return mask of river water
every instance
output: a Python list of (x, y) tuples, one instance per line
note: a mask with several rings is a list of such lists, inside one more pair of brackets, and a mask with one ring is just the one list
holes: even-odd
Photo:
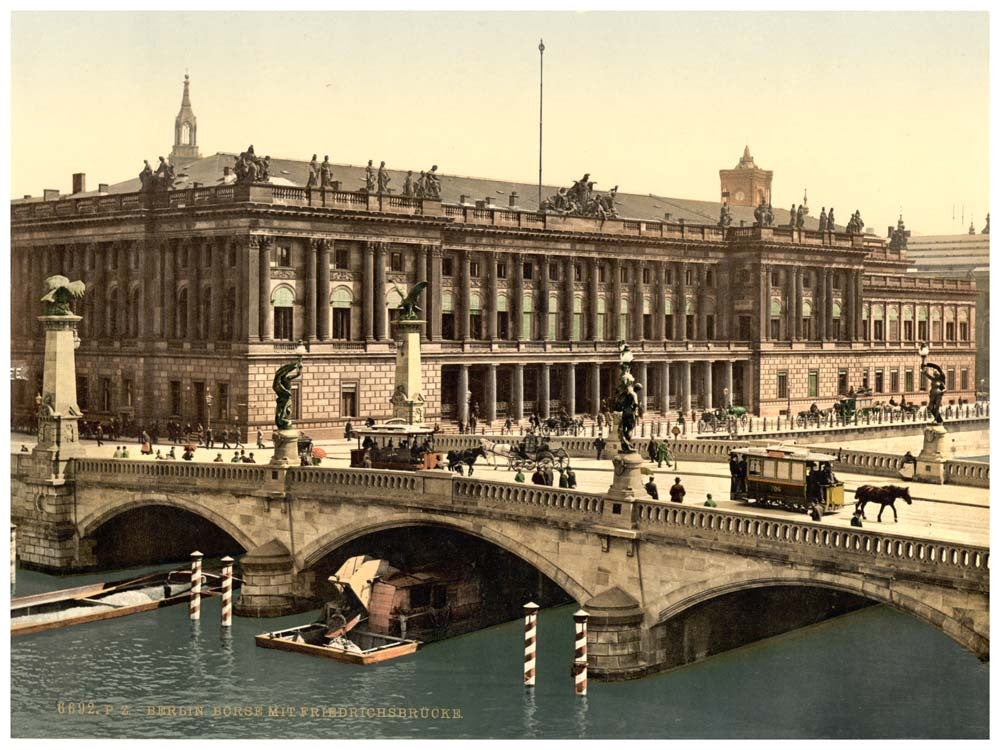
[[(516, 621), (424, 647), (415, 654), (368, 668), (255, 647), (253, 635), (307, 622), (311, 614), (269, 620), (234, 618), (231, 638), (221, 636), (218, 597), (203, 601), (201, 623), (190, 623), (186, 605), (11, 639), (13, 737), (276, 738), (793, 738), (988, 737), (989, 668), (937, 630), (905, 614), (880, 605), (717, 656), (700, 663), (632, 682), (590, 683), (588, 697), (575, 698), (569, 669), (573, 651), (572, 605), (544, 611), (539, 614), (537, 686), (530, 692), (522, 686), (523, 625)], [(132, 575), (135, 571), (59, 577), (19, 570), (17, 596)], [(156, 715), (157, 711), (198, 714), (189, 716)], [(388, 715), (389, 709), (403, 709), (401, 719)]]

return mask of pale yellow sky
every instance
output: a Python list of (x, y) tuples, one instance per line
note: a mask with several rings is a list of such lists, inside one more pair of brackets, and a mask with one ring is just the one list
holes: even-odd
[(709, 200), (719, 197), (718, 169), (734, 167), (747, 142), (759, 166), (774, 170), (774, 203), (787, 209), (808, 188), (810, 208), (834, 205), (841, 223), (856, 209), (882, 235), (901, 209), (909, 227), (919, 234), (963, 232), (973, 217), (979, 230), (988, 207), (988, 16), (984, 13), (280, 13), (21, 13), (12, 17), (12, 197), (56, 187), (68, 192), (72, 172), (87, 172), (88, 186), (135, 177), (145, 160), (169, 153), (185, 69), (190, 72), (201, 153), (242, 150), (249, 144), (276, 157), (308, 159), (315, 151), (343, 164), (385, 159), (392, 168), (419, 169), (436, 162), (445, 173), (530, 181), (538, 179), (538, 38), (545, 38), (545, 183), (565, 184), (589, 170), (603, 189), (618, 183), (622, 191)]

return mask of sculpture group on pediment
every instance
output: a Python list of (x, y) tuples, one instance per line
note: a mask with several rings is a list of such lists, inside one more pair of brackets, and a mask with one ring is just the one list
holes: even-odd
[(860, 215), (860, 211), (856, 210), (849, 221), (846, 228), (849, 234), (862, 234), (865, 225)]
[(238, 156), (234, 166), (237, 184), (249, 184), (269, 181), (270, 156), (260, 157), (255, 156), (253, 144)]
[(906, 249), (907, 245), (907, 241), (910, 234), (909, 230), (906, 230), (901, 214), (896, 228), (889, 227), (889, 236), (890, 240), (889, 245), (890, 250), (898, 252)]
[(441, 188), (440, 179), (437, 174), (438, 165), (433, 165), (429, 171), (421, 171), (418, 178), (414, 180), (412, 170), (408, 171), (404, 183), (402, 196), (416, 198), (440, 199), (441, 195)]
[(720, 215), (718, 225), (721, 228), (725, 228), (731, 225), (732, 221), (732, 217), (727, 203), (722, 203), (720, 210)]
[(168, 190), (172, 188), (177, 178), (174, 168), (164, 157), (160, 156), (158, 166), (154, 173), (148, 161), (144, 159), (144, 167), (139, 176), (141, 186), (140, 190), (144, 192), (163, 191)]
[(768, 227), (773, 225), (774, 220), (774, 216), (771, 204), (761, 200), (760, 204), (756, 207), (754, 212), (755, 222), (755, 226), (760, 227)]
[(579, 216), (594, 217), (603, 219), (617, 217), (618, 213), (615, 207), (615, 200), (618, 190), (617, 185), (605, 195), (597, 194), (593, 188), (596, 183), (590, 180), (590, 174), (586, 173), (580, 180), (576, 180), (570, 188), (560, 188), (556, 194), (545, 199), (539, 207), (540, 212)]

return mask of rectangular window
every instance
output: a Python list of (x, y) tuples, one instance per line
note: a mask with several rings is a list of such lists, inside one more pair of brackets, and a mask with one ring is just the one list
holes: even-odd
[(777, 398), (782, 399), (788, 399), (788, 375), (787, 371), (779, 371), (777, 374)]
[(130, 409), (133, 405), (134, 391), (134, 381), (131, 379), (123, 379), (123, 406)]
[(685, 285), (690, 286), (694, 285), (694, 274), (693, 270), (688, 269), (685, 273)]
[(812, 286), (812, 274), (808, 272), (803, 272), (802, 277), (802, 283), (803, 289), (810, 289)]
[(772, 271), (771, 276), (771, 287), (780, 287), (780, 271)]
[(947, 372), (947, 387), (950, 391), (955, 389), (955, 377), (956, 373), (954, 368), (949, 368)]
[(583, 316), (582, 312), (574, 312), (572, 320), (572, 340), (576, 341), (580, 341), (582, 336)]
[(350, 250), (346, 248), (336, 248), (334, 253), (335, 267), (338, 269), (349, 269), (350, 265)]
[(507, 311), (497, 311), (497, 334), (499, 339), (504, 340), (509, 339), (509, 315)]
[(110, 378), (105, 377), (100, 379), (101, 393), (101, 410), (104, 412), (111, 412), (113, 407), (112, 399), (111, 384)]
[(554, 310), (550, 310), (547, 316), (548, 323), (547, 330), (547, 336), (549, 341), (554, 341), (559, 339), (559, 326), (558, 311)]
[(780, 318), (775, 317), (770, 319), (770, 338), (776, 340), (781, 339), (780, 332)]
[(942, 341), (941, 335), (942, 329), (940, 320), (932, 321), (931, 329), (932, 337), (932, 341), (937, 342)]
[(600, 311), (597, 316), (597, 330), (595, 335), (595, 339), (601, 341), (606, 339), (606, 313)]
[(848, 392), (849, 388), (848, 381), (848, 373), (846, 369), (838, 370), (837, 385), (837, 391), (838, 395), (845, 396)]
[(404, 272), (405, 270), (403, 254), (399, 252), (392, 252), (390, 255), (390, 270), (393, 272)]
[(550, 262), (548, 268), (548, 279), (551, 281), (558, 281), (559, 277), (559, 266), (555, 263)]
[(695, 339), (695, 316), (691, 314), (686, 315), (686, 338), (690, 340)]
[(945, 323), (945, 335), (947, 341), (955, 341), (955, 324), (952, 320)]
[(469, 314), (469, 337), (473, 339), (479, 339), (483, 338), (482, 331), (482, 313), (477, 309)]
[(653, 318), (651, 314), (643, 314), (642, 318), (643, 332), (643, 339), (651, 340), (653, 337)]
[(619, 338), (628, 338), (629, 329), (628, 322), (628, 315), (627, 311), (621, 311), (619, 317)]
[(169, 389), (171, 416), (180, 416), (182, 408), (181, 397), (181, 381), (170, 381)]
[(928, 339), (928, 328), (927, 321), (918, 321), (918, 337), (920, 341), (926, 342)]
[(279, 245), (277, 249), (277, 265), (280, 267), (291, 267), (291, 245)]
[(738, 338), (742, 341), (748, 341), (751, 337), (751, 316), (741, 315), (738, 318)]
[(451, 257), (442, 257), (442, 277), (452, 277), (454, 274), (454, 259)]
[(227, 420), (229, 413), (229, 387), (228, 383), (217, 383), (217, 394), (215, 403), (216, 409), (215, 418), (221, 420)]
[(651, 276), (649, 268), (642, 268), (642, 284), (649, 284)]
[(873, 323), (874, 341), (884, 341), (884, 326), (883, 328), (884, 321), (880, 320), (874, 320)]
[(913, 320), (903, 320), (903, 341), (914, 341), (913, 332)]
[(705, 282), (707, 287), (715, 287), (715, 277), (713, 269), (709, 268), (706, 272)]
[(456, 338), (455, 316), (453, 312), (442, 313), (442, 338), (446, 340), (455, 340)]
[(521, 329), (521, 339), (528, 341), (533, 340), (533, 333), (532, 329), (533, 313), (529, 311), (522, 312)]
[(706, 340), (715, 340), (715, 318), (714, 314), (706, 314)]
[(808, 373), (808, 397), (815, 398), (819, 395), (819, 370), (810, 370)]
[(889, 389), (891, 393), (898, 393), (900, 389), (899, 388), (899, 373), (898, 369), (894, 369), (890, 371), (890, 385)]
[(967, 322), (959, 322), (959, 341), (969, 341), (969, 326)]
[(620, 282), (624, 283), (628, 283), (628, 268), (624, 265), (619, 268), (619, 278)]
[(880, 394), (885, 392), (884, 385), (884, 371), (881, 369), (877, 369), (875, 372), (874, 387), (875, 392)]
[(496, 267), (496, 275), (498, 279), (506, 279), (507, 275), (507, 266), (506, 262), (497, 262)]
[(583, 269), (581, 264), (574, 264), (574, 281), (579, 282), (583, 280)]
[(904, 392), (912, 392), (915, 390), (914, 385), (914, 369), (906, 369), (904, 372)]
[(671, 268), (666, 268), (664, 274), (664, 281), (666, 285), (673, 285), (673, 273)]
[(889, 341), (899, 341), (899, 320), (889, 320)]
[(358, 404), (357, 393), (358, 387), (357, 383), (342, 383), (340, 391), (340, 416), (346, 418), (355, 418), (359, 415), (357, 410)]
[(668, 340), (674, 340), (674, 316), (671, 314), (666, 314), (664, 322), (665, 334), (665, 338)]
[(602, 283), (606, 282), (606, 268), (604, 265), (600, 265), (597, 267), (598, 273), (598, 282)]
[(333, 308), (333, 338), (337, 340), (350, 340), (351, 336), (351, 308)]
[(861, 374), (861, 388), (866, 390), (870, 388), (870, 384), (869, 369), (864, 367)]
[(275, 339), (280, 340), (292, 340), (293, 336), (293, 307), (274, 307), (274, 313), (273, 334)]
[(84, 413), (88, 412), (90, 407), (89, 402), (89, 384), (87, 376), (83, 375), (78, 375), (76, 379), (77, 395), (77, 404)]
[(524, 262), (522, 268), (522, 273), (524, 280), (533, 280), (533, 264), (529, 262)]
[(807, 340), (812, 339), (812, 317), (803, 317), (801, 321), (802, 337)]
[(966, 367), (960, 370), (960, 386), (961, 390), (967, 390), (969, 387), (969, 371)]
[(469, 266), (469, 270), (470, 278), (479, 278), (481, 274), (481, 269), (479, 261), (470, 261)]
[(237, 252), (235, 247), (230, 247), (228, 254), (228, 266), (232, 267), (236, 266), (237, 260)]

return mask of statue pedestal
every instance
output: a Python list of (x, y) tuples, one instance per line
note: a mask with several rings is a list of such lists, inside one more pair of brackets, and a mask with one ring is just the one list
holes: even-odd
[(276, 467), (298, 466), (300, 462), (298, 451), (298, 440), (301, 434), (296, 428), (286, 430), (277, 430), (272, 433), (272, 438), (274, 446), (274, 452), (269, 465)]
[(394, 390), (391, 400), (394, 418), (401, 419), (408, 424), (421, 425), (424, 421), (425, 400), (422, 394), (421, 344), (420, 339), (425, 320), (404, 320), (394, 322), (398, 341), (394, 386)]
[(79, 440), (78, 422), (81, 415), (77, 402), (75, 364), (76, 329), (81, 317), (73, 314), (38, 316), (45, 329), (45, 348), (42, 393), (42, 401), (39, 407), (39, 427), (38, 442), (34, 450), (35, 464), (39, 473), (55, 478), (61, 477), (68, 459), (85, 456), (85, 452)]
[(943, 424), (933, 424), (925, 427), (923, 433), (924, 440), (922, 449), (917, 458), (917, 464), (913, 480), (930, 483), (943, 484), (945, 479), (945, 465), (948, 458), (949, 449), (946, 442), (948, 432)]
[(614, 473), (613, 482), (606, 495), (603, 516), (609, 521), (613, 521), (618, 525), (630, 528), (634, 526), (634, 502), (644, 497), (645, 493), (643, 486), (641, 468), (644, 461), (639, 453), (618, 453), (613, 457)]

